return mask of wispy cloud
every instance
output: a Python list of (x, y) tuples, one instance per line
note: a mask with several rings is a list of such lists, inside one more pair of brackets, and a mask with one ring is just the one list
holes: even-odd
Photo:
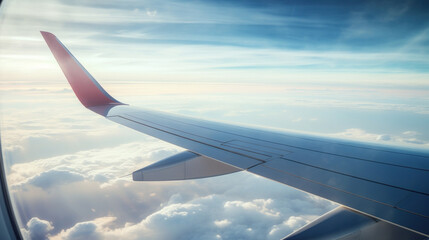
[[(373, 25), (369, 16), (378, 16), (378, 8), (370, 6), (355, 8), (346, 4), (334, 7), (325, 6), (319, 10), (329, 12), (339, 8), (343, 10), (340, 16), (320, 17), (317, 12), (298, 4), (294, 7), (296, 12), (292, 15), (287, 5), (274, 8), (266, 6), (255, 7), (243, 4), (218, 4), (214, 2), (196, 3), (186, 3), (174, 1), (151, 3), (130, 1), (128, 7), (122, 7), (110, 1), (97, 8), (93, 3), (75, 2), (50, 2), (36, 3), (27, 1), (20, 3), (12, 2), (8, 4), (2, 30), (1, 45), (9, 47), (2, 48), (0, 60), (6, 77), (16, 79), (25, 78), (18, 70), (25, 58), (28, 71), (40, 76), (60, 77), (52, 73), (55, 65), (38, 32), (41, 28), (56, 33), (78, 56), (83, 56), (85, 61), (90, 63), (90, 69), (101, 72), (102, 76), (109, 80), (123, 78), (135, 80), (139, 78), (158, 80), (175, 78), (207, 81), (207, 75), (212, 76), (208, 80), (221, 79), (232, 81), (255, 78), (265, 82), (286, 82), (309, 71), (316, 72), (323, 81), (329, 81), (361, 83), (361, 79), (366, 79), (365, 84), (381, 81), (409, 84), (410, 79), (421, 85), (427, 85), (427, 71), (429, 63), (425, 54), (427, 48), (423, 41), (410, 39), (409, 35), (424, 36), (421, 32), (428, 27), (417, 25), (409, 30), (409, 34), (382, 37), (396, 24), (386, 20), (386, 26)], [(349, 41), (342, 39), (341, 34), (347, 31), (359, 32), (361, 28), (379, 35), (376, 42), (362, 48), (356, 37)], [(385, 18), (403, 18), (416, 11), (412, 4), (398, 7), (390, 7)], [(33, 11), (36, 6), (45, 9), (53, 9), (41, 15)], [(383, 80), (392, 78), (393, 73), (402, 73), (401, 80)], [(411, 45), (421, 51), (409, 51)], [(307, 82), (321, 82), (308, 77)], [(116, 66), (110, 70), (105, 66)], [(310, 35), (316, 33), (324, 37)], [(363, 33), (369, 38), (371, 33)], [(328, 36), (321, 34), (322, 29)], [(287, 14), (278, 14), (282, 10)], [(26, 21), (32, 24), (22, 24)]]

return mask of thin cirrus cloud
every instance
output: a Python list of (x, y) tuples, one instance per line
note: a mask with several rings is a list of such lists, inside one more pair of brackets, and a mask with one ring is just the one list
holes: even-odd
[[(36, 58), (42, 60), (36, 65), (52, 77), (46, 50), (35, 26), (54, 32), (74, 50), (78, 56), (85, 56), (92, 69), (105, 69), (103, 77), (111, 82), (110, 72), (105, 66), (116, 66), (113, 70), (124, 75), (129, 79), (137, 80), (136, 76), (147, 76), (153, 79), (164, 80), (180, 71), (179, 78), (204, 81), (222, 78), (226, 81), (242, 81), (247, 77), (255, 81), (277, 81), (287, 79), (309, 71), (318, 72), (323, 80), (341, 81), (353, 75), (359, 76), (350, 81), (358, 84), (359, 77), (375, 79), (390, 78), (389, 73), (401, 73), (400, 80), (390, 82), (404, 84), (411, 79), (421, 85), (426, 84), (428, 61), (425, 55), (427, 51), (427, 25), (418, 20), (424, 19), (421, 3), (412, 1), (407, 6), (402, 3), (374, 4), (369, 3), (356, 5), (352, 3), (335, 5), (309, 6), (297, 3), (291, 5), (278, 3), (240, 3), (194, 2), (184, 3), (179, 1), (157, 2), (128, 2), (126, 7), (116, 5), (112, 2), (106, 2), (99, 7), (95, 4), (86, 4), (82, 2), (45, 2), (40, 4), (43, 9), (53, 9), (42, 16), (33, 11), (35, 2), (11, 3), (7, 5), (2, 37), (2, 46), (11, 46), (3, 49), (1, 58), (8, 67), (15, 64), (13, 59), (22, 56), (30, 61)], [(201, 74), (208, 72), (215, 77), (207, 79)], [(268, 77), (262, 73), (268, 70), (272, 73)], [(318, 81), (308, 76), (306, 82)], [(331, 72), (343, 74), (333, 78)], [(32, 24), (17, 25), (30, 20)], [(368, 33), (362, 35), (362, 29), (368, 29)], [(257, 78), (251, 77), (256, 72)], [(165, 65), (169, 66), (166, 73)]]

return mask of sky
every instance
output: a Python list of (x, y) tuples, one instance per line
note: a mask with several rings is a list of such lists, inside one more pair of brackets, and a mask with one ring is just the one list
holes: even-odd
[(185, 150), (106, 120), (80, 105), (40, 34), (40, 30), (53, 32), (110, 94), (120, 101), (137, 106), (241, 125), (291, 130), (383, 144), (429, 149), (429, 15), (429, 4), (425, 1), (323, 1), (240, 1), (81, 1), (49, 0), (40, 2), (27, 0), (4, 0), (0, 11), (0, 126), (9, 187), (22, 232), (27, 239), (279, 239), (334, 208), (336, 204), (269, 180), (244, 172), (200, 180), (163, 182), (133, 182), (128, 174), (145, 166)]

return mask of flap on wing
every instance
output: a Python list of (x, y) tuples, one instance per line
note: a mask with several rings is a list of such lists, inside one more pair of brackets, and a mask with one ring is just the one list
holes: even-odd
[(189, 151), (185, 151), (162, 160), (134, 172), (133, 173), (133, 181), (157, 181), (180, 180), (204, 178), (222, 175), (240, 171), (241, 169), (232, 166), (221, 162)]
[(427, 238), (425, 236), (409, 230), (405, 229), (384, 221), (379, 220), (341, 206), (331, 211), (305, 226), (289, 235), (283, 240), (308, 239), (328, 240), (335, 239), (339, 240), (362, 239), (394, 240), (407, 239), (422, 240)]
[(376, 223), (377, 220), (362, 214), (352, 211), (340, 206), (324, 215), (300, 229), (294, 232), (285, 238), (285, 240), (306, 239), (337, 239), (341, 237), (349, 234), (367, 225), (371, 224)]

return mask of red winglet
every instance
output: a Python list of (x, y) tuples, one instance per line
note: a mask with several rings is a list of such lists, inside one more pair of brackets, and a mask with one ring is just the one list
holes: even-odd
[(57, 38), (56, 36), (51, 33), (40, 31), (55, 58), (58, 63), (77, 97), (86, 108), (105, 105), (118, 105), (122, 104), (107, 93), (98, 83), (86, 70), (68, 50)]

